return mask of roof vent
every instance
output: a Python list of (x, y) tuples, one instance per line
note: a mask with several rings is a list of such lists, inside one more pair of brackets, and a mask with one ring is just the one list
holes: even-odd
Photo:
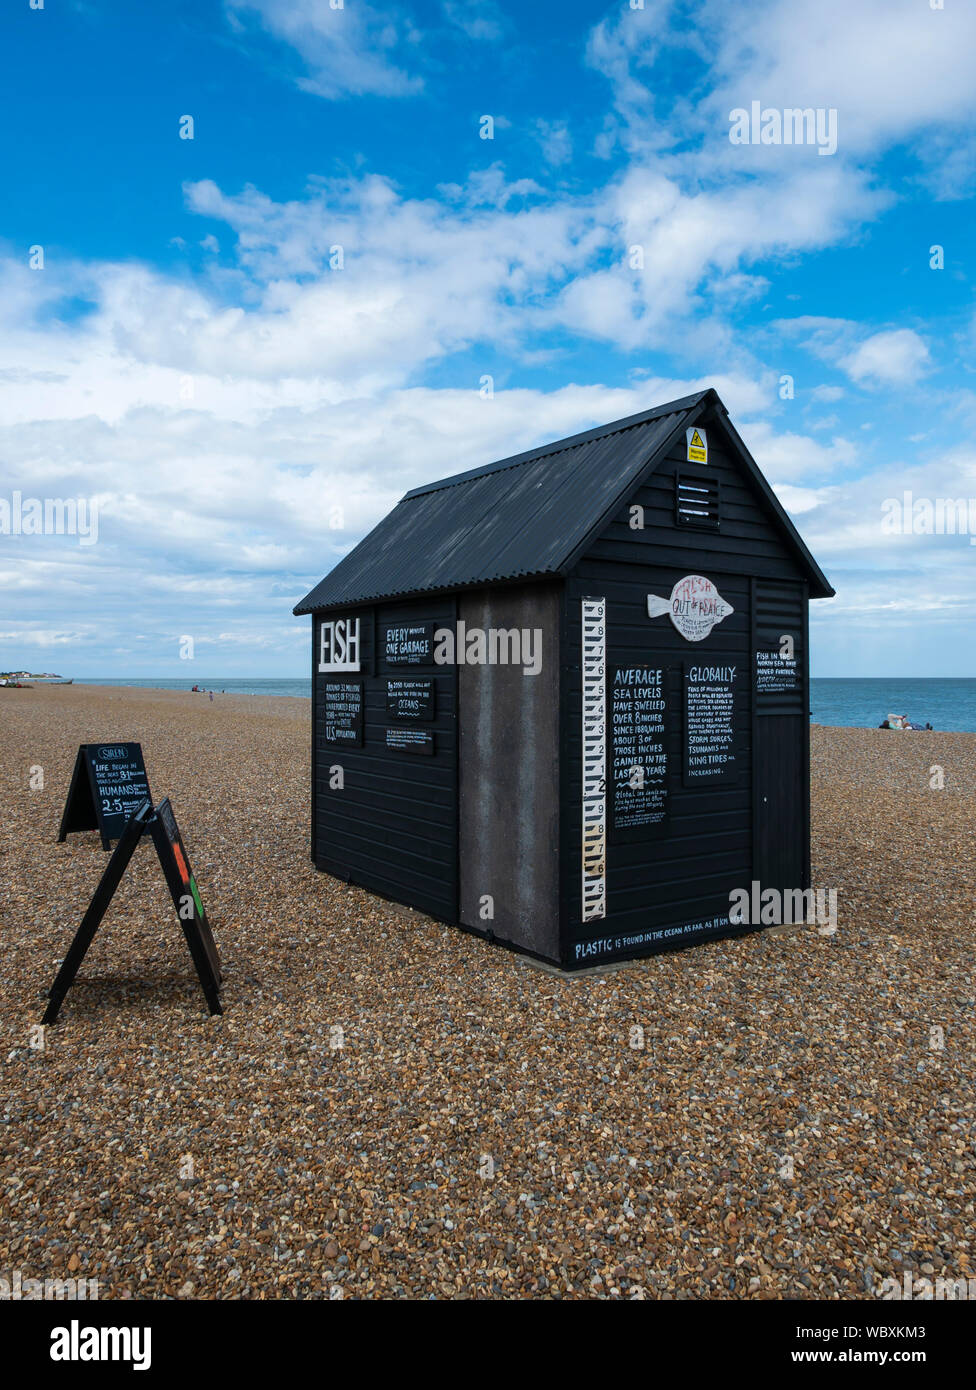
[(675, 519), (678, 526), (715, 530), (720, 529), (720, 481), (711, 474), (678, 472), (675, 481)]

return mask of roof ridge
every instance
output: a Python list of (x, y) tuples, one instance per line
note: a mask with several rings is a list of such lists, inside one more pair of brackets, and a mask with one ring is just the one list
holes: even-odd
[(402, 496), (400, 502), (462, 484), (480, 477), (528, 464), (637, 427), (668, 415), (692, 408), (710, 394), (716, 394), (710, 386), (701, 391), (606, 424), (537, 446), (529, 450), (411, 489)]

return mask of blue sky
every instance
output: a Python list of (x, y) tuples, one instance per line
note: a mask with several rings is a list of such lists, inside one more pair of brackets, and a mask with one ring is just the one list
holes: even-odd
[[(976, 549), (967, 534), (894, 534), (883, 523), (886, 499), (976, 499), (976, 316), (972, 290), (976, 177), (976, 6), (948, 0), (824, 0), (814, 8), (783, 0), (644, 0), (644, 6), (444, 0), (384, 7), (325, 0), (47, 1), (40, 11), (23, 2), (0, 18), (3, 212), (0, 222), (0, 496), (93, 498), (99, 515), (97, 544), (73, 536), (0, 534), (0, 665), (87, 675), (182, 676), (305, 674), (308, 626), (290, 608), (410, 487), (713, 384), (839, 594), (812, 611), (814, 675), (976, 675), (972, 613)], [(816, 144), (732, 144), (730, 112), (752, 107), (836, 112), (836, 151), (822, 155)], [(194, 661), (179, 659), (183, 637), (194, 637)]]

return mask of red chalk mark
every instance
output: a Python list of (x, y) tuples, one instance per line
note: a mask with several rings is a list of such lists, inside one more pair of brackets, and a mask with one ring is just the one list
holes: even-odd
[(173, 842), (173, 849), (180, 875), (184, 884), (189, 884), (189, 873), (179, 844)]

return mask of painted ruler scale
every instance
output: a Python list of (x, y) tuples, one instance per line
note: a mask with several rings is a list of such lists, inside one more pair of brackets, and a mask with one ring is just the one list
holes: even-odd
[(606, 917), (606, 598), (582, 599), (582, 722), (583, 787), (582, 808), (582, 921), (588, 921)]

